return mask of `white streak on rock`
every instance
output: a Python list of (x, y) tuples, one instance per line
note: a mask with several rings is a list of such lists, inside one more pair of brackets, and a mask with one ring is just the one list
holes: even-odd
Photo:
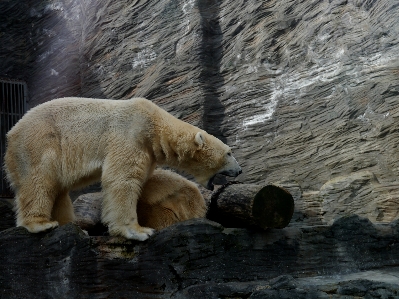
[(244, 128), (247, 128), (248, 126), (256, 124), (261, 123), (270, 119), (273, 115), (275, 111), (276, 107), (278, 103), (278, 99), (282, 96), (282, 90), (280, 89), (275, 89), (272, 94), (269, 100), (263, 106), (263, 112), (264, 113), (253, 116), (244, 119), (243, 124)]
[(57, 2), (50, 4), (46, 5), (45, 9), (44, 10), (45, 12), (52, 11), (64, 11), (64, 8), (61, 2)]
[(144, 68), (148, 67), (151, 61), (155, 60), (157, 56), (155, 52), (151, 49), (143, 49), (142, 51), (138, 52), (135, 58), (133, 59), (132, 66), (133, 69), (138, 67), (143, 68)]
[(53, 54), (53, 51), (47, 51), (42, 54), (38, 56), (37, 61), (38, 62), (39, 62), (47, 58), (49, 55)]
[(192, 0), (188, 0), (190, 1), (183, 1), (182, 10), (184, 14), (187, 14), (189, 10), (191, 10), (194, 6), (194, 2), (196, 1)]
[[(279, 100), (293, 98), (292, 103), (297, 104), (302, 95), (307, 93), (308, 89), (316, 85), (331, 82), (336, 79), (338, 75), (345, 75), (349, 78), (348, 85), (352, 82), (357, 83), (360, 74), (366, 74), (380, 69), (384, 70), (388, 67), (395, 65), (399, 65), (399, 61), (397, 58), (397, 49), (395, 48), (385, 54), (375, 53), (367, 57), (358, 57), (359, 63), (356, 68), (351, 67), (339, 60), (345, 53), (345, 49), (340, 48), (334, 56), (329, 59), (319, 63), (303, 72), (284, 72), (274, 79), (272, 79), (272, 91), (270, 97), (266, 97), (262, 109), (262, 113), (247, 118), (243, 120), (243, 126), (245, 129), (249, 126), (264, 122), (271, 119), (274, 113)], [(246, 73), (256, 72), (255, 68), (248, 68)], [(367, 120), (366, 114), (359, 117), (360, 120)], [(365, 111), (368, 113), (371, 111)]]

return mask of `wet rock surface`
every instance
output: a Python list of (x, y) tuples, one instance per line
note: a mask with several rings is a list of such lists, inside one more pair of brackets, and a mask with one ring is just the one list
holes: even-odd
[(0, 231), (0, 298), (224, 298), (329, 298), (353, 298), (366, 296), (366, 298), (386, 298), (399, 295), (399, 222), (377, 225), (364, 218), (355, 215), (338, 219), (330, 226), (310, 226), (306, 227), (290, 226), (283, 229), (270, 229), (263, 231), (223, 227), (219, 224), (205, 219), (188, 220), (159, 231), (146, 242), (141, 242), (106, 236), (87, 236), (77, 225), (69, 224), (46, 233), (31, 234), (21, 227)]
[[(244, 283), (240, 282), (230, 283), (209, 284), (194, 286), (188, 288), (173, 298), (244, 298), (257, 299), (270, 298), (274, 299), (283, 298), (350, 298), (394, 298), (398, 296), (399, 292), (399, 287), (396, 283), (398, 278), (398, 269), (394, 269), (389, 272), (386, 279), (391, 282), (382, 282), (377, 279), (373, 280), (363, 279), (361, 273), (352, 276), (350, 282), (341, 276), (329, 277), (321, 277), (317, 278), (316, 282), (300, 279), (295, 279), (291, 276), (287, 275), (283, 275), (267, 281), (259, 281), (251, 283)], [(376, 273), (367, 273), (371, 276)], [(395, 278), (395, 282), (391, 281)]]

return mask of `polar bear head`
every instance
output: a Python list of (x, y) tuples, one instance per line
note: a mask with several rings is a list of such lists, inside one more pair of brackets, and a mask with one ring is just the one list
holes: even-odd
[(242, 173), (242, 169), (241, 168), (232, 154), (231, 148), (215, 137), (201, 130), (195, 133), (195, 135), (191, 137), (192, 142), (192, 146), (188, 155), (180, 161), (180, 166), (186, 171), (193, 175), (198, 183), (210, 190), (214, 189), (213, 181), (216, 175), (220, 174), (228, 176), (235, 177)]

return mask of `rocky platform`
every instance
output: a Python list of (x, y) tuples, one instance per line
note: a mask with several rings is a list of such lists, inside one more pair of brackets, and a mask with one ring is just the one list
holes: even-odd
[(332, 225), (308, 226), (291, 225), (283, 229), (253, 230), (233, 228), (225, 228), (219, 224), (206, 219), (188, 220), (159, 231), (147, 241), (141, 242), (106, 236), (88, 236), (75, 224), (68, 224), (46, 233), (30, 234), (23, 228), (11, 227), (0, 232), (0, 298), (211, 298), (398, 298), (399, 291), (399, 222), (384, 224), (373, 224), (367, 219), (354, 215), (337, 219)]

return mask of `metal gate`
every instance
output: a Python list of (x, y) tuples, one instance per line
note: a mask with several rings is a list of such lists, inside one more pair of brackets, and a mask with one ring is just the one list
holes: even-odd
[(9, 189), (8, 184), (5, 178), (5, 173), (3, 168), (4, 162), (4, 157), (6, 146), (6, 134), (17, 122), (24, 114), (26, 111), (27, 87), (24, 82), (17, 81), (1, 80), (0, 78), (0, 114), (1, 118), (0, 129), (0, 156), (1, 162), (0, 166), (1, 171), (0, 184), (0, 197), (12, 197), (13, 195), (11, 190)]

